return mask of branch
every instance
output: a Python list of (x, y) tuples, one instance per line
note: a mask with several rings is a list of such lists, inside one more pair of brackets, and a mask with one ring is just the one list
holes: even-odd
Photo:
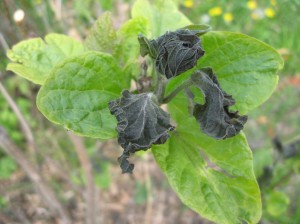
[(0, 125), (0, 147), (19, 164), (22, 169), (30, 179), (34, 183), (38, 189), (41, 195), (46, 201), (48, 205), (55, 213), (59, 214), (63, 224), (71, 224), (71, 221), (67, 212), (57, 198), (53, 190), (48, 186), (40, 175), (35, 167), (31, 165), (26, 156), (22, 151), (9, 137), (3, 128)]
[(59, 173), (61, 178), (65, 181), (69, 188), (71, 188), (74, 192), (78, 193), (79, 197), (81, 198), (85, 197), (84, 196), (80, 188), (71, 181), (70, 176), (70, 172), (66, 171), (62, 166), (50, 157), (49, 156), (44, 154), (40, 152), (42, 150), (39, 150), (39, 155), (40, 153), (47, 162), (50, 167), (55, 170), (55, 172)]
[[(30, 127), (27, 122), (16, 103), (15, 102), (9, 94), (5, 88), (0, 81), (0, 91), (17, 117), (20, 123), (22, 131), (26, 139), (30, 153), (33, 155), (37, 155), (37, 150), (38, 152), (34, 139), (33, 134)], [(0, 72), (0, 76), (2, 75)]]
[(2, 32), (0, 32), (0, 43), (5, 52), (9, 49), (9, 47), (4, 37), (3, 36)]
[(70, 132), (68, 132), (68, 135), (73, 143), (80, 162), (81, 166), (82, 167), (86, 177), (87, 182), (86, 191), (87, 192), (86, 197), (86, 207), (87, 211), (86, 214), (86, 218), (87, 224), (95, 224), (96, 222), (96, 210), (95, 212), (96, 205), (95, 201), (96, 197), (95, 192), (95, 188), (93, 175), (92, 166), (86, 149), (84, 145), (83, 138), (76, 136)]

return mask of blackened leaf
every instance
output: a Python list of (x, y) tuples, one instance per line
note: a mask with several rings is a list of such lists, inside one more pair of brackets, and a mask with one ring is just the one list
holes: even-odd
[(148, 53), (150, 57), (155, 58), (157, 57), (157, 47), (158, 49), (156, 42), (152, 41), (150, 41), (145, 37), (143, 35), (139, 35), (138, 40), (140, 44), (140, 53), (144, 58)]
[(169, 114), (161, 109), (156, 102), (155, 96), (151, 93), (133, 94), (126, 90), (122, 92), (122, 97), (109, 103), (109, 108), (112, 114), (116, 117), (118, 124), (116, 129), (118, 133), (118, 143), (123, 147), (124, 151), (119, 160), (123, 173), (132, 172), (134, 166), (127, 161), (130, 154), (140, 150), (145, 150), (150, 148), (152, 144), (163, 144), (169, 137), (168, 131), (175, 129), (170, 123), (170, 118)]
[(217, 80), (216, 76), (210, 68), (205, 68), (197, 71), (192, 75), (192, 79), (196, 87), (198, 87), (204, 93), (205, 101), (204, 105), (196, 103), (194, 107), (193, 114), (199, 123), (201, 128), (203, 132), (212, 137), (216, 139), (224, 139), (232, 137), (238, 134), (242, 129), (247, 120), (247, 116), (240, 116), (237, 111), (235, 112), (229, 111), (229, 106), (235, 105), (235, 102), (231, 95), (228, 94), (222, 90)]
[(149, 54), (149, 56), (156, 60), (156, 68), (160, 73), (165, 75), (169, 79), (182, 73), (196, 66), (198, 59), (204, 55), (204, 51), (201, 46), (201, 40), (197, 35), (202, 31), (190, 30), (186, 29), (180, 29), (174, 32), (168, 32), (157, 39), (149, 41), (148, 39), (142, 36), (139, 37), (140, 47), (140, 51), (142, 56)]

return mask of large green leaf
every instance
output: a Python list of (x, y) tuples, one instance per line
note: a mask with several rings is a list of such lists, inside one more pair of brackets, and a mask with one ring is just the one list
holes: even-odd
[(152, 36), (148, 36), (148, 38), (152, 37), (153, 38), (157, 37), (163, 34), (168, 31), (176, 30), (176, 29), (184, 27), (191, 24), (190, 20), (178, 10), (176, 4), (171, 0), (156, 0), (150, 4), (149, 0), (137, 0), (133, 6), (132, 11), (132, 18), (139, 17), (143, 17), (147, 18), (150, 23), (151, 30), (152, 32)]
[(255, 178), (251, 151), (243, 134), (224, 140), (216, 140), (207, 136), (201, 132), (199, 127), (194, 118), (188, 114), (187, 101), (182, 93), (170, 103), (168, 107), (172, 117), (177, 123), (176, 130), (168, 141), (163, 145), (152, 146), (152, 150), (157, 162), (167, 177), (172, 187), (182, 201), (184, 203), (204, 217), (217, 223), (226, 224), (238, 224), (244, 221), (248, 223), (257, 223), (261, 215), (261, 205), (260, 192)]
[(85, 46), (90, 50), (100, 51), (105, 52), (112, 53), (115, 49), (117, 41), (117, 33), (113, 26), (113, 23), (110, 12), (106, 12), (95, 22), (84, 42)]
[(243, 115), (261, 104), (269, 98), (273, 92), (277, 84), (278, 80), (277, 71), (283, 67), (283, 61), (280, 55), (270, 46), (254, 38), (242, 34), (227, 32), (209, 32), (203, 36), (203, 47), (206, 52), (205, 56), (199, 60), (197, 68), (206, 67), (212, 67), (215, 72), (222, 87), (227, 93), (232, 94), (236, 102), (236, 109), (240, 111)]
[(52, 68), (59, 62), (68, 57), (75, 56), (80, 54), (84, 52), (84, 47), (80, 42), (65, 35), (57, 34), (52, 33), (46, 36), (44, 41), (40, 38), (35, 38), (27, 40), (22, 41), (15, 45), (12, 49), (7, 52), (7, 56), (14, 62), (8, 64), (7, 69), (14, 72), (19, 75), (37, 84), (43, 84)]
[(118, 97), (123, 89), (128, 87), (126, 85), (120, 69), (112, 56), (108, 54), (93, 52), (89, 52), (79, 56), (67, 59), (53, 69), (49, 77), (38, 93), (37, 104), (40, 111), (51, 121), (55, 123), (60, 124), (80, 135), (105, 139), (116, 137), (115, 126), (116, 128), (116, 119), (109, 113), (108, 104), (109, 101)]

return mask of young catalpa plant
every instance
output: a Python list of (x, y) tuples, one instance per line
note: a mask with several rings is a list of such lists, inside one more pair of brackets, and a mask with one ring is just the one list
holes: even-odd
[[(157, 163), (182, 202), (209, 220), (222, 224), (247, 223), (257, 223), (261, 216), (261, 201), (259, 188), (253, 172), (252, 154), (242, 130), (247, 120), (246, 114), (267, 100), (275, 88), (278, 80), (277, 71), (283, 67), (282, 59), (273, 48), (251, 37), (238, 33), (211, 31), (207, 25), (194, 25), (179, 11), (171, 0), (164, 1), (156, 0), (151, 4), (146, 0), (137, 0), (132, 9), (132, 18), (118, 30), (113, 29), (110, 14), (106, 13), (97, 21), (87, 37), (82, 43), (64, 35), (56, 34), (48, 34), (44, 40), (36, 38), (20, 42), (8, 51), (7, 55), (12, 61), (6, 68), (41, 86), (37, 99), (38, 109), (53, 123), (61, 125), (79, 135), (105, 140), (116, 138), (124, 151), (118, 160), (123, 173), (132, 173), (134, 166), (128, 159), (135, 151), (151, 149)], [(133, 79), (138, 87), (134, 89), (130, 85)], [(167, 104), (167, 110), (161, 108), (161, 104)]]

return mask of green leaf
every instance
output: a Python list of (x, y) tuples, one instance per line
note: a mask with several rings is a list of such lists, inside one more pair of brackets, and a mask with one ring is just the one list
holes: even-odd
[(201, 24), (191, 24), (193, 25), (189, 25), (181, 29), (187, 29), (194, 32), (195, 35), (199, 36), (203, 35), (212, 29), (211, 28), (209, 25)]
[(197, 68), (208, 67), (212, 67), (217, 76), (222, 88), (236, 100), (236, 104), (235, 108), (242, 114), (246, 113), (265, 102), (272, 94), (277, 84), (278, 80), (277, 71), (283, 67), (283, 61), (280, 55), (270, 46), (254, 38), (242, 34), (227, 32), (210, 32), (202, 36), (203, 47), (206, 52), (205, 56), (199, 60)]
[(148, 36), (148, 38), (152, 37), (153, 38), (157, 37), (163, 34), (168, 31), (175, 30), (186, 26), (191, 24), (190, 20), (186, 16), (179, 12), (175, 3), (171, 0), (156, 0), (150, 4), (149, 0), (137, 0), (133, 6), (131, 14), (133, 18), (139, 17), (143, 17), (147, 18), (150, 23), (151, 30), (152, 32), (152, 36)]
[(127, 75), (129, 80), (133, 77), (136, 77), (140, 75), (141, 69), (139, 57), (139, 52), (140, 48), (138, 40), (138, 36), (141, 34), (148, 35), (149, 33), (149, 23), (147, 19), (143, 17), (136, 17), (136, 18), (128, 20), (121, 28), (117, 33), (118, 37), (119, 45), (116, 51), (115, 55), (124, 65), (123, 72)]
[(104, 52), (111, 53), (113, 52), (116, 46), (117, 37), (117, 33), (113, 26), (113, 23), (110, 12), (105, 12), (94, 24), (84, 42), (85, 46), (90, 50), (100, 51)]
[(149, 24), (148, 20), (144, 17), (137, 17), (127, 21), (121, 28), (118, 32), (118, 39), (120, 40), (120, 44), (119, 55), (123, 60), (125, 63), (129, 61), (129, 62), (136, 61), (139, 55), (140, 46), (138, 41), (138, 37), (140, 34), (147, 35), (149, 34)]
[(84, 47), (80, 42), (65, 35), (57, 34), (52, 33), (46, 36), (44, 41), (40, 38), (35, 38), (23, 41), (15, 45), (12, 49), (7, 52), (7, 56), (13, 61), (7, 65), (7, 70), (12, 71), (21, 76), (37, 84), (43, 84), (48, 76), (50, 71), (57, 63), (61, 62), (65, 58), (78, 55), (84, 52)]
[(98, 2), (100, 3), (103, 10), (112, 10), (114, 6), (114, 2), (115, 4), (114, 0), (104, 0), (104, 1), (102, 0)]
[(183, 94), (179, 94), (168, 106), (168, 110), (177, 123), (175, 132), (167, 142), (163, 145), (153, 146), (152, 150), (157, 162), (167, 177), (172, 187), (182, 201), (184, 203), (204, 217), (217, 223), (225, 224), (242, 223), (244, 219), (248, 223), (257, 223), (261, 215), (261, 205), (260, 192), (254, 174), (252, 156), (251, 151), (243, 134), (224, 140), (215, 140), (202, 133), (195, 119), (188, 114), (187, 100)]
[(268, 213), (273, 216), (276, 217), (283, 215), (283, 213), (285, 213), (288, 208), (288, 206), (290, 203), (289, 197), (285, 194), (282, 192), (277, 191), (273, 191), (269, 193), (266, 198), (266, 208)]
[(79, 56), (67, 59), (53, 69), (49, 77), (38, 93), (37, 100), (37, 105), (40, 111), (52, 122), (63, 125), (64, 127), (73, 131), (77, 134), (85, 136), (106, 139), (112, 138), (116, 136), (115, 128), (117, 123), (115, 119), (110, 113), (108, 107), (108, 102), (118, 97), (123, 89), (128, 87), (125, 82), (120, 69), (112, 56), (104, 53), (88, 52)]

